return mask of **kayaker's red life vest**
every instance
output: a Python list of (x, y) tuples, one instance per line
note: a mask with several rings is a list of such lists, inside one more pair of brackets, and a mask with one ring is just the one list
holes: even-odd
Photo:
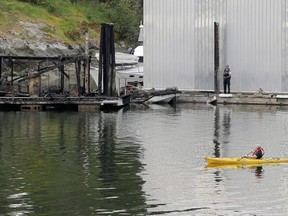
[(253, 152), (253, 154), (251, 155), (255, 156), (253, 155), (257, 156), (257, 160), (258, 159), (262, 158), (265, 152), (263, 148), (259, 147)]

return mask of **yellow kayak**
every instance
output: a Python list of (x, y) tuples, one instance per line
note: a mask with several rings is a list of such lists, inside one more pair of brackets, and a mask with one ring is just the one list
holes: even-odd
[(206, 162), (209, 164), (219, 164), (217, 165), (226, 164), (237, 164), (241, 165), (252, 164), (261, 164), (282, 163), (288, 163), (288, 158), (270, 158), (258, 159), (244, 158), (240, 157), (230, 158), (219, 158), (205, 157)]

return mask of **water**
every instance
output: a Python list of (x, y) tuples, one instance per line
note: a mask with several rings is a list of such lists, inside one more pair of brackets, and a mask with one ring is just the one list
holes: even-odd
[(214, 156), (228, 157), (241, 156), (251, 151), (257, 144), (261, 144), (266, 152), (265, 157), (279, 157), (288, 158), (288, 109), (279, 107), (251, 106), (224, 106), (214, 107), (205, 105), (183, 104), (175, 107), (154, 105), (149, 107), (144, 105), (132, 106), (128, 109), (110, 113), (98, 112), (0, 112), (0, 215), (150, 215), (288, 215), (288, 164), (272, 166), (233, 168), (207, 168), (204, 160), (205, 156)]

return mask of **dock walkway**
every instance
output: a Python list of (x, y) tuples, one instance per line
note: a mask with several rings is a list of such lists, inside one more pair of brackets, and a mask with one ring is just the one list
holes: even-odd
[(230, 94), (216, 94), (213, 92), (200, 92), (197, 91), (193, 92), (183, 92), (179, 94), (177, 94), (177, 103), (206, 103), (210, 101), (216, 96), (217, 104), (231, 104), (254, 105), (271, 105), (284, 106), (288, 106), (288, 94), (280, 93), (271, 93), (257, 92), (253, 93), (241, 92), (233, 92)]
[(110, 109), (116, 108), (123, 107), (127, 104), (129, 104), (130, 96), (119, 97), (115, 97), (99, 96), (90, 97), (84, 96), (86, 97), (0, 97), (0, 110), (10, 110), (31, 111), (54, 110), (65, 110), (88, 111), (92, 111), (99, 110), (105, 108), (109, 106)]

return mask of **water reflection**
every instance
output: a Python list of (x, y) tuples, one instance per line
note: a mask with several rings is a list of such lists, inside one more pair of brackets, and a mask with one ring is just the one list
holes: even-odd
[[(99, 147), (99, 166), (96, 168), (99, 169), (99, 174), (97, 178), (98, 184), (94, 188), (97, 192), (99, 199), (97, 199), (97, 213), (103, 213), (107, 214), (131, 212), (135, 211), (135, 213), (145, 213), (145, 201), (144, 194), (142, 191), (142, 187), (143, 181), (138, 174), (143, 169), (142, 165), (138, 159), (140, 157), (141, 151), (140, 147), (137, 143), (136, 137), (132, 133), (130, 136), (122, 133), (122, 130), (130, 130), (129, 126), (125, 125), (126, 121), (125, 116), (121, 111), (117, 113), (100, 113), (97, 130), (99, 134), (97, 144)], [(123, 200), (125, 200), (126, 205), (123, 207)]]
[(209, 164), (204, 167), (207, 169), (217, 170), (214, 172), (215, 176), (215, 181), (221, 181), (221, 175), (220, 177), (221, 170), (229, 170), (233, 169), (238, 170), (247, 170), (252, 173), (254, 174), (257, 179), (262, 179), (264, 176), (264, 170), (263, 166), (258, 166), (252, 165), (254, 166), (249, 165), (237, 164), (219, 164), (221, 165), (215, 164)]
[[(214, 155), (215, 157), (219, 157), (221, 156), (220, 147), (222, 145), (229, 144), (229, 139), (231, 124), (231, 109), (227, 108), (222, 109), (222, 117), (221, 115), (219, 106), (213, 106), (214, 112), (213, 111), (214, 121), (214, 137), (213, 142), (215, 145), (214, 151), (215, 149)], [(220, 137), (220, 133), (221, 135), (223, 137)], [(219, 140), (221, 139), (222, 141), (220, 142)], [(222, 124), (219, 123), (222, 121)], [(219, 130), (223, 129), (222, 130), (222, 131)]]
[(223, 120), (222, 124), (223, 128), (223, 144), (225, 144), (229, 143), (229, 139), (231, 124), (231, 116), (230, 118), (231, 113), (231, 109), (227, 108), (223, 110)]
[[(132, 106), (129, 110), (109, 113), (103, 112), (63, 112), (12, 112), (0, 113), (0, 214), (8, 215), (145, 215), (232, 215), (236, 213), (240, 215), (286, 215), (288, 208), (286, 200), (288, 176), (287, 165), (248, 167), (205, 167), (204, 157), (213, 155), (217, 157), (233, 157), (251, 150), (251, 139), (261, 143), (265, 148), (267, 157), (288, 157), (287, 109), (258, 109), (236, 106), (220, 106), (214, 107), (203, 105), (185, 104), (180, 106)], [(261, 205), (261, 209), (256, 208)]]
[(263, 177), (264, 170), (262, 166), (255, 166), (257, 167), (253, 167), (251, 168), (253, 172), (254, 173), (256, 178), (258, 179), (262, 179), (264, 176)]
[(222, 144), (218, 141), (220, 137), (219, 138), (220, 122), (220, 116), (219, 107), (217, 106), (213, 106), (214, 110), (213, 117), (214, 115), (214, 137), (213, 142), (215, 145), (215, 149), (214, 149), (215, 151), (214, 156), (216, 157), (220, 157), (220, 144)]
[[(127, 120), (124, 113), (76, 113), (72, 112), (66, 113), (49, 112), (29, 113), (0, 113), (1, 118), (0, 127), (0, 174), (0, 212), (4, 214), (26, 214), (30, 212), (46, 215), (58, 215), (59, 210), (64, 215), (78, 214), (82, 215), (123, 213), (127, 212), (146, 214), (145, 196), (142, 190), (143, 181), (139, 174), (143, 168), (140, 161), (142, 150), (137, 140), (129, 126), (133, 127)], [(132, 134), (126, 132), (130, 130)]]

